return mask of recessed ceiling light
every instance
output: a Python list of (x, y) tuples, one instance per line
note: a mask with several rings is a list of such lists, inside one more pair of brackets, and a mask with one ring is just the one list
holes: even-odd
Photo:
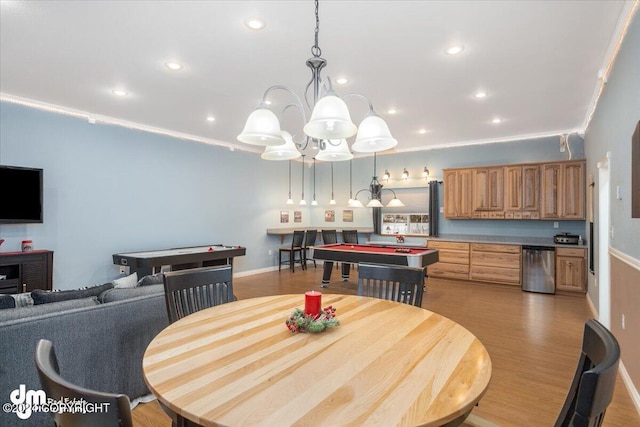
[(250, 17), (252, 18), (247, 18), (244, 22), (247, 27), (254, 30), (259, 30), (263, 29), (266, 25), (266, 24), (262, 18), (256, 17)]
[(266, 100), (263, 102), (267, 105), (271, 105), (272, 103), (273, 102), (269, 100)]
[(423, 135), (429, 132), (428, 131), (428, 130), (423, 128), (421, 129), (419, 129), (418, 132), (419, 134)]
[(209, 122), (211, 122), (215, 121), (215, 117), (211, 116), (209, 116), (205, 119)]
[(445, 53), (449, 55), (456, 55), (460, 53), (464, 50), (464, 46), (460, 45), (453, 45), (455, 46), (451, 46), (445, 50)]
[(182, 65), (176, 62), (167, 62), (166, 61), (165, 66), (171, 70), (180, 70), (184, 67)]
[(336, 83), (340, 85), (345, 85), (350, 81), (345, 77), (340, 77), (336, 79)]
[(492, 119), (491, 123), (497, 124), (501, 123), (503, 121), (502, 119), (497, 117), (497, 118)]
[(480, 99), (485, 98), (487, 95), (487, 93), (483, 91), (480, 91), (474, 94), (474, 96), (475, 98)]
[(128, 92), (124, 90), (120, 89), (116, 89), (112, 90), (112, 93), (117, 96), (122, 97), (127, 96), (128, 94)]
[(389, 108), (387, 111), (388, 114), (393, 115), (397, 113), (397, 110), (394, 108)]

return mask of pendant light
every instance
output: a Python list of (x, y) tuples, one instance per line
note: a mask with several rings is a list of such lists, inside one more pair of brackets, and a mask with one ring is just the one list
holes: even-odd
[(318, 204), (317, 200), (316, 199), (316, 159), (314, 156), (313, 161), (313, 199), (311, 203), (311, 206), (317, 206)]
[(301, 161), (302, 169), (302, 187), (300, 205), (306, 205), (306, 201), (304, 197), (304, 171), (305, 164), (304, 159), (305, 155), (302, 155), (302, 163)]
[(291, 160), (289, 160), (289, 175), (288, 173), (289, 183), (288, 199), (286, 202), (287, 205), (293, 205), (294, 203), (291, 197)]
[(371, 200), (367, 203), (366, 207), (373, 207), (380, 208), (384, 206), (381, 201), (381, 195), (382, 191), (390, 191), (394, 197), (386, 206), (389, 207), (399, 207), (406, 206), (397, 197), (396, 193), (391, 189), (382, 188), (384, 187), (378, 180), (376, 174), (376, 152), (374, 152), (374, 166), (373, 170), (374, 174), (371, 182), (368, 188), (362, 189), (357, 192), (351, 207), (363, 207), (362, 203), (357, 198), (359, 193), (365, 191), (369, 192), (371, 196)]
[(347, 202), (347, 206), (350, 207), (351, 207), (354, 202), (352, 190), (352, 161), (350, 158), (349, 163), (349, 173), (350, 183), (349, 194), (349, 198)]
[(329, 203), (331, 205), (336, 205), (336, 202), (334, 198), (334, 179), (333, 162), (331, 162), (331, 199)]
[(269, 160), (288, 160), (297, 158), (301, 156), (301, 154), (297, 149), (292, 137), (287, 131), (281, 131), (281, 135), (286, 142), (284, 144), (280, 145), (267, 146), (261, 156), (262, 159)]

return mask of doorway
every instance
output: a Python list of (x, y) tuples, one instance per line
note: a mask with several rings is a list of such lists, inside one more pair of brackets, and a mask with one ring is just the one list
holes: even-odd
[(599, 320), (605, 327), (610, 328), (610, 263), (608, 251), (610, 243), (610, 161), (611, 153), (607, 152), (605, 156), (597, 165), (599, 171), (598, 176), (598, 260), (597, 282), (599, 287), (598, 309), (599, 313)]

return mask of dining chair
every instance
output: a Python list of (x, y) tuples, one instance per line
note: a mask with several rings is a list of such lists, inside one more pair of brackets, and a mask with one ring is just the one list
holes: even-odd
[(585, 324), (581, 351), (576, 371), (564, 404), (555, 423), (555, 427), (594, 427), (601, 426), (606, 410), (612, 399), (614, 391), (620, 357), (620, 347), (614, 335), (598, 321), (590, 318)]
[[(304, 271), (305, 268), (305, 259), (303, 247), (305, 236), (305, 232), (302, 230), (294, 230), (291, 245), (282, 247), (279, 250), (279, 272), (281, 269), (282, 264), (289, 264), (291, 272), (295, 272), (295, 263), (299, 263)], [(288, 253), (288, 259), (283, 260), (282, 253)]]
[[(312, 230), (306, 230), (304, 240), (303, 246), (303, 250), (304, 264), (306, 269), (308, 259), (309, 251), (310, 247), (314, 246), (317, 240), (318, 232), (315, 228)], [(314, 269), (316, 266), (316, 261), (312, 257), (311, 261), (312, 261), (314, 265)]]
[(358, 263), (358, 286), (357, 295), (385, 299), (421, 307), (424, 290), (424, 269), (391, 265)]
[(235, 300), (232, 284), (232, 268), (229, 264), (221, 267), (203, 267), (187, 270), (172, 271), (164, 273), (163, 280), (165, 292), (165, 300), (170, 324), (188, 315), (198, 311)]
[(35, 356), (35, 363), (42, 389), (46, 393), (46, 398), (58, 401), (64, 400), (77, 401), (83, 400), (89, 403), (93, 409), (101, 408), (101, 410), (87, 411), (51, 411), (50, 413), (56, 426), (61, 427), (82, 427), (86, 426), (105, 427), (133, 427), (129, 398), (128, 395), (108, 393), (87, 389), (71, 383), (64, 379), (60, 374), (57, 357), (51, 341), (41, 338), (36, 345)]

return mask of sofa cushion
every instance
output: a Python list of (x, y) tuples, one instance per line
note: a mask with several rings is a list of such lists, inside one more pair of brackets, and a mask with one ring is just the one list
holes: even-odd
[(37, 305), (83, 298), (100, 295), (103, 292), (114, 287), (113, 283), (105, 283), (105, 284), (88, 287), (75, 290), (48, 291), (38, 290), (32, 291), (31, 295), (34, 301), (34, 305)]
[(138, 286), (145, 286), (159, 284), (163, 284), (163, 277), (164, 277), (163, 273), (158, 273), (151, 275), (147, 275), (142, 278), (138, 281)]
[(9, 309), (14, 308), (16, 307), (15, 300), (11, 295), (8, 295), (0, 294), (0, 309)]
[(134, 288), (137, 286), (138, 282), (138, 278), (137, 271), (133, 273), (124, 277), (113, 280), (112, 282), (115, 288)]
[(102, 303), (106, 303), (128, 299), (141, 296), (150, 296), (164, 293), (164, 285), (157, 284), (155, 285), (141, 286), (134, 288), (115, 288), (107, 290), (100, 295), (97, 299)]
[(11, 297), (13, 297), (15, 301), (15, 306), (18, 307), (23, 307), (30, 306), (34, 305), (34, 301), (31, 295), (31, 292), (26, 292), (22, 293), (16, 294), (11, 294)]
[(100, 304), (96, 296), (93, 297), (54, 302), (47, 304), (43, 304), (4, 310), (0, 310), (0, 322), (8, 321), (50, 313), (66, 311), (77, 308), (94, 306)]

